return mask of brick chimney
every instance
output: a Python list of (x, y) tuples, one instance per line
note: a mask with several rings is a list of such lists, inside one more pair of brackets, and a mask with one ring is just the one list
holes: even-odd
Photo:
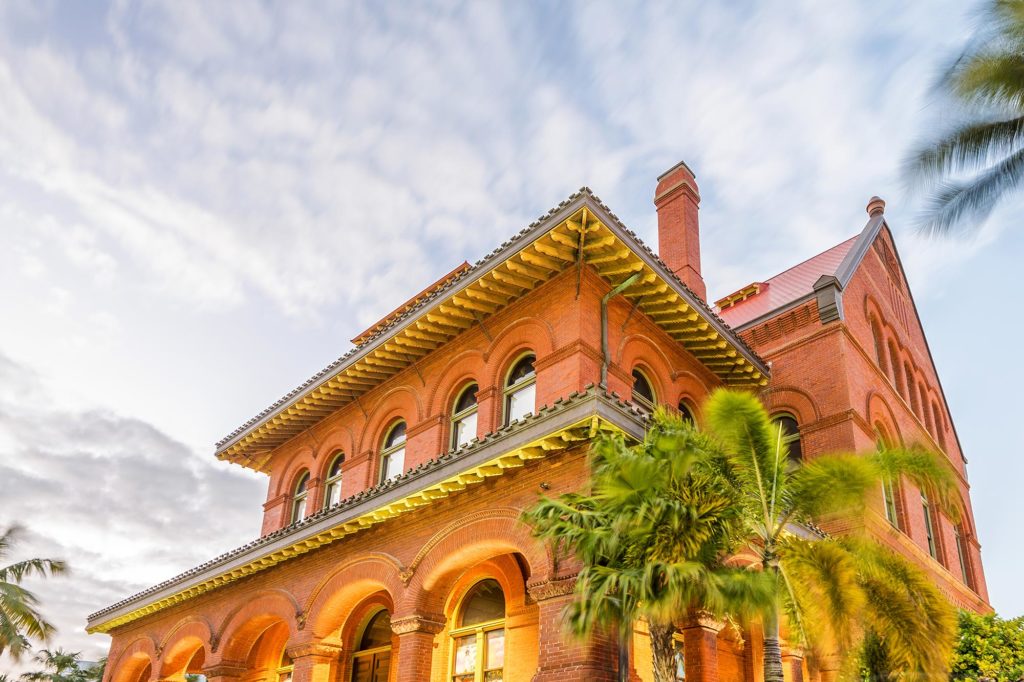
[(706, 287), (701, 273), (698, 213), (700, 198), (694, 174), (684, 162), (680, 162), (659, 177), (654, 199), (658, 215), (658, 252), (660, 257), (677, 276), (702, 299), (706, 300)]

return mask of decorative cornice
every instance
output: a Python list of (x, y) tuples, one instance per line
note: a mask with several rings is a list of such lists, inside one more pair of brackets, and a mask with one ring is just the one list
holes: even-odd
[(392, 630), (395, 634), (400, 635), (416, 632), (432, 634), (436, 634), (444, 629), (445, 625), (445, 620), (442, 614), (414, 614), (412, 615), (396, 618), (391, 620), (391, 626)]
[(207, 679), (224, 678), (237, 678), (242, 676), (248, 669), (243, 664), (230, 662), (223, 662), (203, 668), (203, 674)]
[(702, 610), (690, 614), (684, 622), (683, 629), (693, 628), (697, 627), (717, 633), (721, 631), (725, 625), (723, 621), (706, 611)]
[(293, 659), (308, 658), (306, 657), (329, 659), (336, 659), (340, 657), (342, 650), (341, 646), (320, 642), (309, 642), (292, 645), (286, 648), (287, 655)]
[(577, 576), (573, 576), (553, 579), (527, 586), (528, 592), (530, 596), (535, 602), (539, 602), (570, 595), (574, 592)]

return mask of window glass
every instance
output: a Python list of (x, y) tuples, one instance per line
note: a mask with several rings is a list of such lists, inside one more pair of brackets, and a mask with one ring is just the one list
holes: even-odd
[(292, 517), (290, 522), (294, 523), (300, 521), (305, 518), (306, 514), (308, 493), (309, 473), (305, 471), (300, 477), (296, 485), (293, 497)]
[(534, 412), (536, 408), (536, 376), (534, 368), (535, 357), (529, 354), (518, 361), (509, 374), (505, 389), (505, 425)]
[(795, 418), (790, 415), (781, 415), (774, 418), (773, 422), (781, 428), (782, 432), (782, 442), (787, 446), (789, 459), (794, 462), (798, 462), (802, 461), (802, 448), (798, 424)]
[(401, 475), (404, 471), (406, 433), (406, 425), (405, 421), (400, 421), (391, 428), (385, 440), (382, 455), (381, 478), (382, 483)]
[(475, 634), (458, 638), (455, 642), (454, 680), (457, 682), (470, 681), (475, 680), (475, 676), (477, 665), (477, 637)]
[(457, 449), (467, 444), (477, 436), (477, 392), (478, 388), (476, 384), (470, 384), (460, 394), (453, 408), (452, 427), (452, 447)]
[(326, 488), (324, 503), (324, 507), (330, 507), (341, 502), (342, 470), (342, 466), (344, 462), (344, 454), (340, 453), (335, 456), (328, 473), (325, 484)]
[(492, 579), (487, 579), (476, 584), (467, 595), (463, 604), (460, 622), (460, 627), (470, 626), (504, 618), (505, 614), (505, 604), (503, 591), (499, 583)]
[(681, 401), (678, 406), (678, 410), (681, 418), (685, 421), (691, 423), (689, 424), (694, 424), (695, 422), (692, 412), (686, 403)]
[(632, 373), (633, 380), (632, 395), (634, 400), (649, 409), (653, 409), (655, 401), (655, 396), (653, 390), (649, 381), (640, 370), (634, 369)]
[(963, 583), (973, 589), (973, 585), (969, 574), (967, 558), (963, 535), (960, 525), (954, 527), (954, 534), (961, 576)]
[(685, 670), (684, 647), (683, 642), (679, 639), (674, 639), (675, 682), (685, 682)]
[(392, 634), (389, 613), (385, 610), (381, 610), (376, 613), (365, 627), (363, 634), (360, 640), (359, 650), (367, 650), (390, 645)]
[(926, 537), (929, 553), (933, 558), (937, 558), (937, 549), (929, 500), (926, 494), (922, 492), (921, 497), (922, 507), (924, 516), (925, 524)]

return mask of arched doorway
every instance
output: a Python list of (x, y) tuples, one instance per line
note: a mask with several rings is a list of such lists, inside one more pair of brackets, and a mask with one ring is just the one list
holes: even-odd
[(385, 609), (380, 609), (369, 616), (359, 635), (356, 648), (353, 654), (352, 673), (351, 678), (352, 682), (387, 682), (390, 668), (392, 651), (392, 632), (389, 612)]

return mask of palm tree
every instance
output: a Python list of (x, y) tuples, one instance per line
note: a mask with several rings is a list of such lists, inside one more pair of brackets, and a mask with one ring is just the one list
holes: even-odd
[(940, 138), (917, 149), (907, 161), (907, 173), (912, 182), (929, 181), (933, 183), (922, 223), (924, 230), (933, 233), (947, 233), (968, 218), (983, 220), (1005, 194), (1021, 185), (1024, 175), (1024, 0), (988, 0), (982, 12), (983, 25), (955, 62), (941, 76), (938, 89), (962, 107), (963, 120)]
[(854, 522), (887, 477), (906, 476), (955, 517), (953, 476), (932, 454), (919, 450), (883, 450), (860, 456), (825, 454), (799, 465), (791, 463), (781, 428), (773, 424), (761, 403), (750, 394), (720, 389), (709, 398), (704, 411), (709, 429), (722, 447), (705, 451), (714, 459), (712, 465), (735, 487), (748, 549), (756, 556), (774, 591), (774, 606), (764, 616), (764, 681), (783, 682), (779, 626), (785, 616), (797, 641), (807, 647), (846, 651), (874, 636), (893, 670), (943, 675), (955, 632), (954, 610), (922, 572), (901, 557), (875, 543), (855, 535), (838, 538), (809, 530), (813, 521), (825, 518)]
[[(43, 670), (21, 674), (20, 682), (89, 682), (100, 679), (96, 674), (96, 668), (81, 668), (80, 652), (71, 652), (58, 648), (54, 650), (42, 649), (35, 655), (34, 660), (43, 666)], [(98, 675), (103, 675), (101, 667)]]
[[(21, 585), (23, 580), (33, 575), (43, 577), (62, 574), (67, 570), (63, 561), (50, 559), (28, 559), (0, 568), (0, 655), (7, 653), (16, 661), (30, 648), (30, 639), (48, 640), (55, 628), (37, 611), (38, 599)], [(19, 526), (15, 525), (6, 529), (0, 536), (0, 560), (6, 559), (23, 530)]]
[(725, 565), (743, 537), (743, 520), (731, 486), (701, 464), (710, 459), (704, 451), (714, 444), (677, 415), (659, 408), (643, 443), (629, 448), (620, 435), (598, 437), (593, 444), (591, 490), (588, 494), (570, 493), (555, 499), (544, 499), (523, 515), (536, 534), (575, 554), (583, 565), (576, 584), (576, 597), (566, 613), (570, 632), (584, 638), (597, 629), (614, 629), (624, 643), (635, 621), (644, 616), (649, 624), (655, 682), (675, 681), (674, 624), (693, 607), (724, 616), (740, 615), (767, 604), (772, 594), (763, 574)]

